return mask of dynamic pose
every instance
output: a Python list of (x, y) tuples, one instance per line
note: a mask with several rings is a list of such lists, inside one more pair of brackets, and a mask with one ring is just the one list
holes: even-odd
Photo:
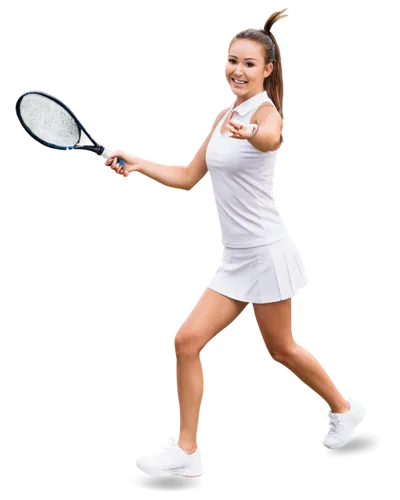
[[(273, 191), (274, 167), (282, 141), (283, 114), (282, 109), (283, 92), (282, 69), (279, 47), (270, 29), (285, 10), (271, 15), (262, 30), (248, 29), (236, 35), (230, 43), (225, 71), (227, 81), (236, 98), (233, 104), (219, 113), (208, 136), (192, 161), (187, 167), (161, 165), (129, 155), (119, 150), (114, 152), (105, 163), (121, 175), (128, 176), (131, 171), (138, 171), (167, 186), (188, 190), (197, 184), (206, 173), (210, 172), (221, 228), (224, 249), (220, 266), (196, 306), (177, 332), (175, 339), (177, 362), (177, 380), (180, 411), (180, 434), (178, 442), (170, 437), (167, 447), (158, 455), (139, 458), (136, 465), (149, 475), (197, 477), (203, 473), (201, 458), (196, 439), (200, 407), (203, 391), (203, 378), (200, 352), (209, 341), (232, 322), (251, 301), (256, 319), (267, 348), (273, 359), (287, 367), (329, 404), (330, 429), (322, 443), (329, 448), (339, 448), (349, 441), (357, 424), (364, 418), (365, 409), (351, 398), (345, 400), (316, 359), (293, 339), (291, 328), (291, 299), (308, 281), (300, 254), (290, 237), (274, 204)], [(117, 163), (118, 157), (127, 163), (122, 167)]]

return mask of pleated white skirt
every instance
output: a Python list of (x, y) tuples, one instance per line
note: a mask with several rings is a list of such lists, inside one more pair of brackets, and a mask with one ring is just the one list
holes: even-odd
[(255, 303), (264, 303), (280, 301), (296, 295), (299, 289), (307, 284), (308, 280), (300, 254), (290, 237), (288, 237), (273, 243), (251, 248), (236, 248), (224, 247), (221, 263), (214, 276), (208, 285), (208, 287), (224, 295), (240, 301)]

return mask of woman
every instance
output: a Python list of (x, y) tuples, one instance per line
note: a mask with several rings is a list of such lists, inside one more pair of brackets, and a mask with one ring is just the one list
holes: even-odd
[[(138, 171), (167, 186), (189, 190), (209, 171), (211, 176), (221, 227), (224, 250), (220, 266), (197, 304), (176, 335), (177, 379), (180, 410), (180, 436), (178, 442), (171, 438), (161, 454), (138, 459), (137, 464), (144, 472), (157, 476), (173, 475), (195, 477), (203, 473), (196, 437), (203, 386), (202, 368), (199, 355), (204, 346), (218, 333), (231, 323), (251, 301), (266, 346), (273, 358), (287, 367), (329, 404), (330, 429), (322, 444), (330, 448), (339, 448), (349, 441), (356, 426), (364, 417), (365, 409), (352, 399), (345, 400), (316, 359), (293, 340), (291, 329), (291, 299), (308, 281), (300, 255), (289, 235), (275, 206), (272, 194), (275, 161), (282, 139), (283, 114), (282, 109), (283, 87), (280, 52), (274, 36), (269, 31), (285, 10), (270, 15), (263, 30), (246, 30), (236, 35), (230, 43), (225, 71), (227, 80), (236, 98), (232, 105), (219, 113), (207, 138), (188, 167), (168, 166), (154, 163), (116, 151), (106, 163), (119, 174), (126, 176), (133, 171)], [(123, 169), (117, 163), (117, 155), (127, 161)]]

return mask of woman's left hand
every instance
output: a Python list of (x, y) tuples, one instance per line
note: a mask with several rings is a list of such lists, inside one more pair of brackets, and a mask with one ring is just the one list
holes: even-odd
[(231, 133), (232, 134), (228, 137), (239, 139), (246, 139), (253, 133), (254, 127), (238, 122), (233, 119), (230, 119), (228, 127)]

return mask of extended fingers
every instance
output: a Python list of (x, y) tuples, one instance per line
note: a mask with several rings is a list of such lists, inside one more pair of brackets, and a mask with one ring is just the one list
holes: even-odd
[(258, 126), (254, 124), (249, 124), (249, 125), (237, 123), (233, 123), (233, 127), (232, 125), (228, 125), (228, 127), (232, 134), (234, 138), (238, 138), (245, 139), (254, 132), (254, 128)]
[(238, 129), (237, 127), (230, 125), (228, 125), (228, 128), (231, 133), (237, 133)]
[(229, 123), (228, 128), (229, 129), (231, 133), (238, 137), (241, 137), (239, 133), (239, 131), (245, 128), (246, 127), (242, 124), (237, 122), (230, 121), (230, 125)]
[(230, 129), (230, 133), (229, 137), (237, 139), (244, 139), (246, 138), (241, 132), (236, 129), (232, 127)]

